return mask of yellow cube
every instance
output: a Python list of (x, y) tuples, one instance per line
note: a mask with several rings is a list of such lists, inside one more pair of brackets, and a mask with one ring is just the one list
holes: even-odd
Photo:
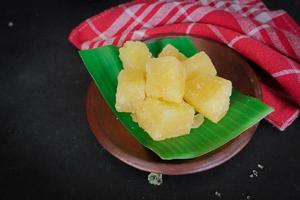
[(121, 70), (121, 71), (118, 76), (118, 83), (116, 97), (116, 103), (115, 107), (118, 112), (134, 112), (136, 111), (136, 107), (138, 103), (144, 100), (145, 96), (145, 81), (144, 72), (138, 70), (134, 70), (126, 69), (125, 70)]
[(148, 61), (146, 65), (146, 95), (150, 97), (161, 98), (166, 101), (172, 102), (179, 103), (183, 101), (184, 90), (185, 86), (185, 71), (180, 61), (175, 58), (170, 56), (165, 56), (167, 57), (153, 58)]
[(203, 74), (198, 74), (198, 75), (189, 80), (187, 80), (186, 85), (184, 99), (191, 105), (200, 113), (210, 120), (216, 123), (223, 118), (227, 111), (229, 107), (229, 103), (232, 90), (232, 85), (231, 81), (216, 76)]
[(183, 64), (186, 70), (187, 79), (189, 79), (195, 76), (200, 73), (203, 74), (216, 75), (217, 73), (217, 72), (212, 62), (206, 53), (202, 51), (187, 59), (183, 62)]
[(184, 54), (180, 53), (178, 49), (176, 49), (173, 45), (169, 44), (165, 46), (160, 53), (158, 57), (171, 56), (176, 57), (179, 61), (183, 61), (186, 60), (186, 56)]
[(129, 41), (125, 42), (124, 46), (119, 49), (119, 56), (123, 64), (123, 68), (125, 69), (129, 69), (140, 70), (145, 71), (145, 65), (149, 58), (151, 58), (151, 54), (147, 47), (145, 43), (138, 41)]
[(162, 140), (187, 134), (190, 132), (191, 127), (193, 123), (194, 114), (195, 112), (193, 107), (188, 104), (184, 102), (179, 103), (179, 104), (167, 102), (160, 100), (152, 98), (147, 97), (138, 107), (136, 114), (136, 118), (140, 127), (141, 127), (150, 135), (153, 140)]

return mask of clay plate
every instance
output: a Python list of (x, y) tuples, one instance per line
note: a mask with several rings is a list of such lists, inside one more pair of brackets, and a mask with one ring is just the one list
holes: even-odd
[[(255, 132), (257, 125), (250, 128), (244, 132), (239, 136), (230, 142), (215, 150), (205, 155), (193, 159), (185, 160), (176, 160), (166, 161), (162, 160), (154, 153), (150, 150), (142, 146), (123, 126), (106, 104), (93, 81), (88, 88), (86, 103), (87, 118), (91, 129), (100, 144), (109, 152), (114, 156), (125, 163), (143, 171), (153, 172), (171, 175), (178, 175), (189, 174), (210, 169), (223, 163), (231, 158), (244, 148), (250, 140)], [(244, 94), (250, 95), (261, 99), (261, 92), (258, 81), (254, 72), (245, 60), (237, 53), (224, 45), (205, 39), (195, 37), (191, 37), (196, 47), (200, 50), (204, 50), (212, 60), (218, 72), (218, 75), (232, 81), (233, 87)], [(173, 37), (173, 35), (163, 36), (158, 36), (150, 40), (167, 37)]]

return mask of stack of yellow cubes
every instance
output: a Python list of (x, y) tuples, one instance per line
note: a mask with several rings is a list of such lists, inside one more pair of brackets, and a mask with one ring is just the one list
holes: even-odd
[[(232, 86), (230, 81), (217, 76), (216, 70), (210, 59), (205, 52), (200, 52), (189, 58), (188, 58), (171, 45), (165, 46), (157, 58), (153, 58), (147, 47), (143, 42), (135, 41), (128, 41), (119, 50), (119, 56), (123, 64), (123, 68), (118, 77), (118, 84), (116, 96), (116, 110), (120, 112), (130, 112), (134, 116), (135, 120), (150, 136), (154, 140), (162, 140), (187, 134), (189, 134), (191, 128), (199, 127), (203, 121), (204, 117), (216, 123), (224, 117), (229, 107), (229, 98), (231, 94)], [(195, 115), (196, 111), (200, 113)]]

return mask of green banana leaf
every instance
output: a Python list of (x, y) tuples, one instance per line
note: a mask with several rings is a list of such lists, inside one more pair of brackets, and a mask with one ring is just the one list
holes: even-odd
[[(190, 134), (161, 141), (155, 141), (151, 139), (149, 135), (132, 120), (130, 114), (117, 112), (115, 108), (115, 97), (117, 85), (117, 77), (119, 72), (122, 68), (122, 64), (119, 58), (118, 48), (110, 45), (99, 48), (80, 51), (80, 55), (86, 67), (96, 84), (107, 104), (127, 129), (129, 133), (133, 135), (141, 144), (155, 152), (160, 158), (165, 160), (178, 159), (188, 159), (203, 155), (218, 148), (236, 137), (244, 131), (261, 120), (270, 113), (273, 109), (258, 99), (244, 95), (234, 89), (230, 100), (230, 107), (226, 115), (221, 121), (216, 124), (206, 119), (202, 125), (198, 128), (191, 130)], [(163, 39), (148, 43), (147, 45), (154, 57), (158, 54), (166, 44), (172, 44), (184, 54), (189, 57), (197, 53), (197, 49), (188, 37), (180, 37), (171, 39)]]

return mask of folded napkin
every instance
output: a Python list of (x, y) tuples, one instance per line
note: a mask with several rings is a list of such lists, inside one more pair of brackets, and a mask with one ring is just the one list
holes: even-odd
[(281, 130), (283, 130), (293, 122), (299, 116), (300, 94), (300, 28), (290, 16), (285, 12), (281, 10), (277, 11), (271, 11), (259, 0), (213, 0), (175, 1), (165, 0), (161, 1), (145, 0), (140, 0), (127, 3), (114, 7), (88, 19), (83, 22), (73, 30), (69, 36), (69, 40), (79, 49), (89, 49), (111, 44), (119, 46), (128, 40), (140, 40), (153, 36), (168, 33), (184, 34), (198, 36), (211, 39), (225, 44), (253, 62), (262, 69), (264, 75), (260, 75), (262, 86), (263, 101), (273, 107), (276, 110), (266, 118), (269, 122)]

